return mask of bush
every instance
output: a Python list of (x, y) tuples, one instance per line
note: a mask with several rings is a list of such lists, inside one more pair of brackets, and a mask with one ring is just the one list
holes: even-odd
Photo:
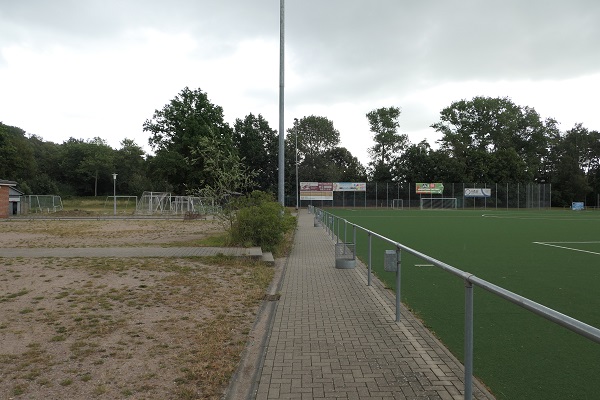
[(259, 246), (266, 251), (274, 251), (283, 241), (286, 233), (295, 227), (295, 218), (278, 203), (272, 200), (271, 196), (263, 192), (256, 191), (247, 197), (239, 200), (239, 209), (236, 214), (235, 220), (232, 225), (230, 233), (232, 241), (237, 244), (249, 246)]

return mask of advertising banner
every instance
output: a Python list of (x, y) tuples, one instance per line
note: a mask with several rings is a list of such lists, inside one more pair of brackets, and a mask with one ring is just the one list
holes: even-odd
[(464, 197), (477, 198), (482, 198), (491, 197), (491, 188), (465, 188), (464, 191)]
[(300, 182), (300, 200), (318, 200), (333, 201), (333, 183), (329, 182)]
[(329, 182), (300, 182), (300, 191), (333, 191), (333, 183)]
[(444, 187), (442, 183), (416, 183), (416, 193), (419, 194), (443, 194)]
[(352, 192), (361, 191), (366, 191), (366, 183), (364, 182), (335, 182), (337, 183), (333, 183), (333, 190), (336, 191), (354, 191)]
[(582, 202), (572, 202), (572, 210), (578, 211), (586, 209), (585, 208), (585, 204)]

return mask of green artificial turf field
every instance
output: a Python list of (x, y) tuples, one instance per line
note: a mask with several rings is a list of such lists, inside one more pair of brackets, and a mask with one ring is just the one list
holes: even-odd
[[(596, 327), (600, 326), (600, 212), (574, 211), (514, 211), (458, 210), (450, 211), (335, 209), (329, 211), (347, 220), (523, 296)], [(499, 399), (597, 399), (600, 392), (600, 345), (571, 332), (479, 288), (475, 287), (474, 304), (474, 372)], [(435, 267), (419, 266), (423, 261), (406, 253), (402, 257), (402, 300), (447, 346), (459, 359), (463, 361), (464, 284), (460, 279)], [(394, 246), (373, 237), (372, 263), (374, 272), (392, 289), (395, 285), (395, 274), (383, 272), (383, 253)], [(366, 233), (357, 229), (357, 253), (366, 265), (368, 242)], [(352, 241), (352, 228), (348, 226), (345, 234), (342, 223), (339, 237)]]

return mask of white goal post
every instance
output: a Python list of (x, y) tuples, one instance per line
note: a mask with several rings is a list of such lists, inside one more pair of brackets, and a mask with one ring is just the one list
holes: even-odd
[(403, 199), (393, 199), (392, 204), (392, 209), (396, 209), (403, 210)]
[(423, 209), (457, 209), (457, 198), (423, 197), (420, 200), (420, 207), (423, 211)]

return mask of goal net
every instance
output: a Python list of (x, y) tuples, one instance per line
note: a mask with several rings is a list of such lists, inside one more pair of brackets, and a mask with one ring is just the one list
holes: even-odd
[(435, 198), (429, 197), (431, 198), (420, 198), (420, 209), (457, 209), (457, 198)]
[(403, 199), (393, 199), (392, 204), (392, 209), (394, 209), (403, 210)]
[(63, 206), (61, 197), (56, 195), (27, 195), (21, 196), (21, 200), (22, 212), (25, 214), (29, 212), (42, 213), (52, 213), (63, 210)]
[(212, 199), (193, 196), (175, 196), (168, 192), (153, 192), (145, 191), (137, 203), (136, 210), (136, 214), (143, 214), (150, 215), (157, 214), (166, 215), (170, 214), (177, 215), (181, 215), (192, 212), (202, 214), (216, 214), (221, 212), (221, 207), (216, 205)]

